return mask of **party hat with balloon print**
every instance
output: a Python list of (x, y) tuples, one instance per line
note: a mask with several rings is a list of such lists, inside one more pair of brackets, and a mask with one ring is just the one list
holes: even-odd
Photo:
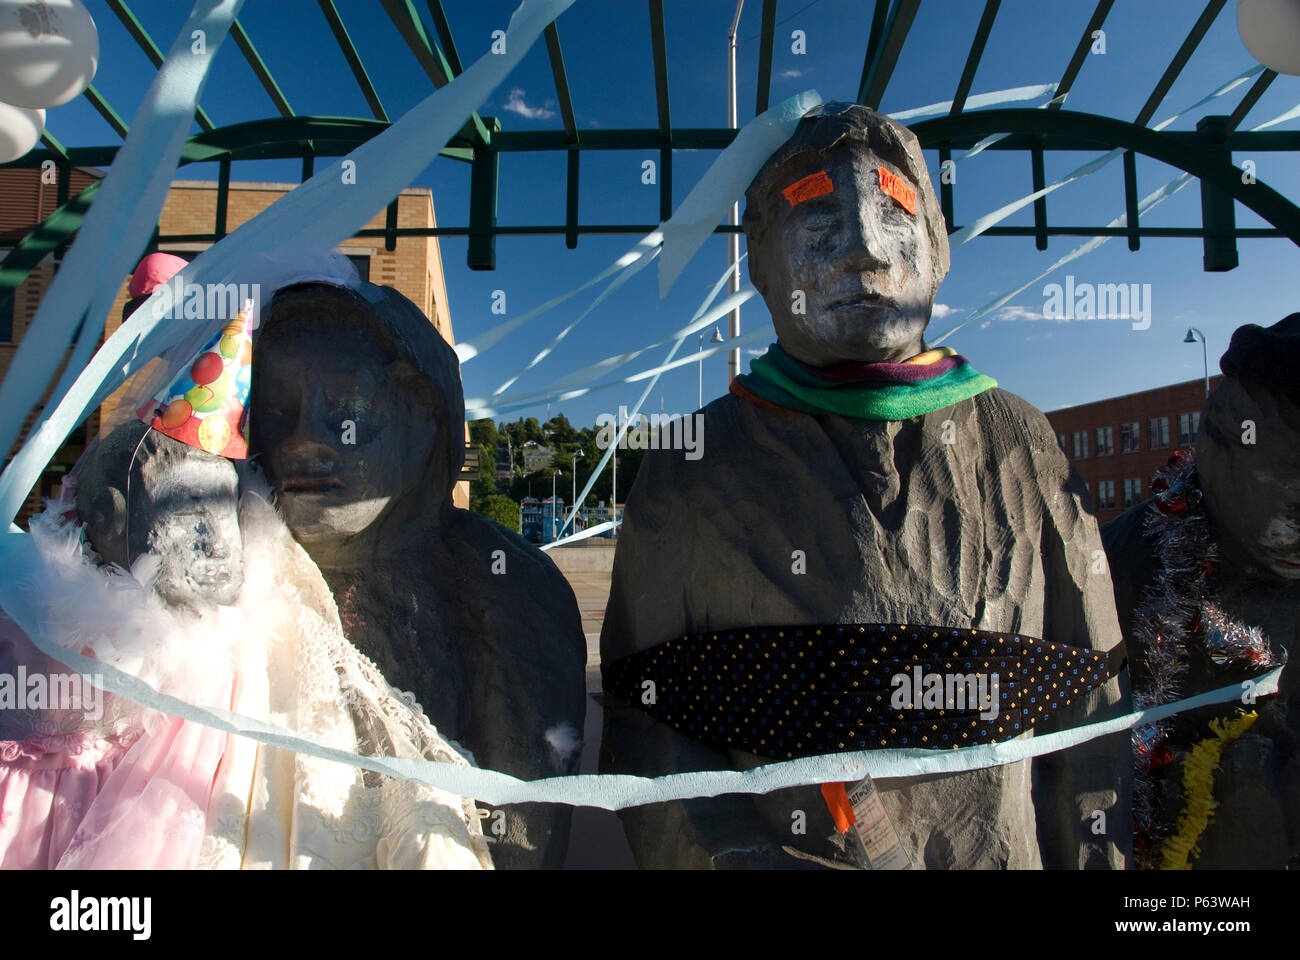
[(251, 381), (252, 344), (248, 321), (255, 304), (248, 300), (238, 317), (226, 322), (181, 372), (149, 402), (137, 409), (138, 418), (165, 434), (188, 445), (231, 459), (246, 459), (248, 455), (248, 421), (247, 406)]

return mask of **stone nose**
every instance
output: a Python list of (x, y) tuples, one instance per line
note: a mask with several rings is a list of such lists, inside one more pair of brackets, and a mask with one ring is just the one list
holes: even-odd
[(850, 272), (865, 273), (887, 269), (891, 263), (887, 242), (881, 226), (879, 208), (876, 199), (870, 196), (859, 196), (853, 206), (853, 214), (847, 218), (841, 241), (840, 261), (843, 267)]
[(341, 436), (342, 425), (333, 423), (329, 401), (322, 386), (316, 382), (309, 382), (303, 386), (292, 431), (280, 444), (279, 460), (287, 465), (304, 466), (324, 460), (332, 462), (338, 457), (333, 442)]

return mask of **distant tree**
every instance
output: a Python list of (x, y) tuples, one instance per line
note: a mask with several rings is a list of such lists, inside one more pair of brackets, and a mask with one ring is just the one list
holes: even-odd
[(572, 444), (578, 442), (578, 434), (563, 413), (557, 413), (554, 417), (546, 422), (543, 426), (543, 431), (548, 432), (550, 440), (557, 444)]
[[(583, 456), (576, 460), (577, 488), (581, 491), (606, 452), (595, 444), (600, 431), (596, 426), (575, 428), (563, 413), (557, 413), (542, 426), (535, 418), (521, 418), (515, 422), (499, 424), (498, 431), (500, 437), (509, 437), (513, 446), (516, 474), (508, 485), (507, 494), (518, 502), (531, 494), (540, 499), (551, 496), (551, 472), (562, 470), (564, 475), (556, 491), (567, 500), (572, 496), (573, 484), (569, 473), (575, 469), (573, 453), (581, 449)], [(644, 451), (624, 448), (618, 451), (618, 485), (619, 503), (625, 502), (644, 456)], [(552, 448), (553, 454), (549, 465), (530, 474), (523, 474), (522, 444), (529, 440), (534, 440)], [(609, 502), (611, 498), (612, 469), (607, 463), (584, 503), (593, 506), (600, 501)]]
[(493, 520), (504, 527), (517, 533), (521, 530), (521, 516), (519, 503), (509, 497), (497, 494), (492, 494), (475, 501), (471, 500), (471, 509)]
[(479, 458), (479, 477), (471, 482), (471, 497), (486, 498), (496, 492), (496, 452), (501, 437), (492, 419), (483, 419), (470, 422), (469, 426), (471, 443), (478, 448)]

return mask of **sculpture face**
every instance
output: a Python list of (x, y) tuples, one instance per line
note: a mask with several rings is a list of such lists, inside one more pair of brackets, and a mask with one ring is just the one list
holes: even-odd
[[(921, 351), (933, 299), (934, 262), (916, 184), (894, 165), (883, 160), (860, 141), (844, 141), (816, 166), (815, 153), (787, 164), (765, 209), (765, 233), (761, 243), (750, 246), (750, 273), (771, 312), (780, 343), (793, 357), (821, 367), (844, 361), (902, 360)], [(833, 189), (793, 204), (780, 192), (822, 171)], [(910, 213), (881, 186), (881, 166), (917, 194), (916, 214)]]
[(233, 465), (224, 458), (212, 456), (161, 436), (158, 443), (177, 448), (166, 455), (157, 452), (139, 467), (142, 489), (139, 496), (132, 490), (132, 511), (129, 519), (131, 540), (160, 559), (155, 589), (170, 604), (198, 608), (209, 605), (233, 603), (242, 585), (243, 571), (242, 543), (238, 519), (238, 479)]
[[(268, 326), (257, 346), (250, 414), (254, 439), (290, 530), (303, 543), (336, 541), (370, 530), (396, 500), (421, 485), (435, 451), (441, 451), (433, 418), (419, 398), (418, 373), (352, 320), (331, 316), (332, 301), (322, 298), (320, 313), (310, 320), (291, 318)], [(441, 502), (443, 491), (429, 492)]]
[[(1205, 432), (1197, 442), (1197, 463), (1207, 509), (1218, 539), (1269, 577), (1300, 582), (1300, 408), (1265, 391), (1227, 377), (1207, 404)], [(1249, 419), (1255, 423), (1254, 443), (1242, 444), (1243, 422)]]

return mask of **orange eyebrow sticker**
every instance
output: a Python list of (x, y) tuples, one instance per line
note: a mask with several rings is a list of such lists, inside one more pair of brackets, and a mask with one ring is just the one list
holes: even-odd
[(915, 203), (916, 199), (915, 191), (901, 178), (882, 167), (878, 167), (879, 180), (881, 189), (892, 198), (904, 209), (910, 214), (915, 215), (916, 211)]
[(827, 173), (823, 171), (819, 171), (799, 180), (782, 190), (782, 194), (789, 202), (792, 207), (811, 199), (833, 192), (833, 185)]

